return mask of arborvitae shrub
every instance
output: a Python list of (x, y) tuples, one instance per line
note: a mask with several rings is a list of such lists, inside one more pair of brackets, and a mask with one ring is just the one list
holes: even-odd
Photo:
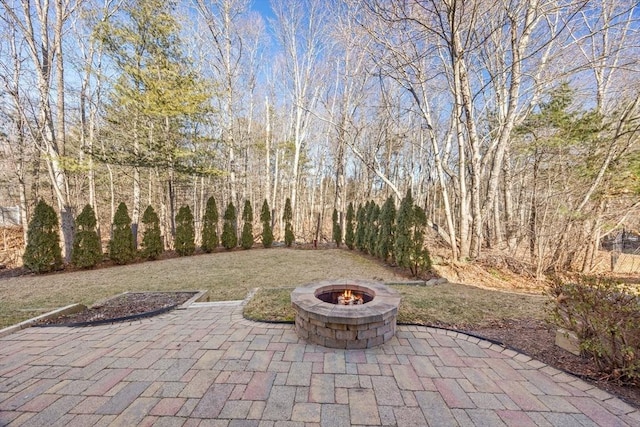
[(345, 236), (345, 243), (350, 250), (354, 250), (355, 239), (354, 226), (353, 222), (354, 218), (354, 207), (351, 201), (348, 206), (346, 215)]
[(409, 188), (405, 197), (402, 199), (398, 213), (396, 225), (394, 247), (394, 256), (397, 264), (401, 267), (409, 268), (411, 264), (412, 231), (413, 227), (414, 217), (413, 201), (410, 189)]
[(261, 209), (260, 220), (263, 226), (262, 237), (262, 243), (265, 248), (271, 247), (274, 239), (273, 233), (271, 225), (271, 215), (269, 206), (267, 201), (265, 198)]
[(238, 242), (237, 231), (237, 218), (235, 206), (230, 202), (225, 212), (224, 217), (223, 232), (221, 238), (222, 245), (225, 249), (230, 250), (236, 247)]
[(375, 256), (379, 230), (378, 220), (380, 213), (380, 208), (375, 202), (371, 201), (367, 218), (366, 243), (366, 252), (370, 254)]
[(388, 197), (383, 206), (380, 213), (379, 224), (379, 232), (376, 245), (376, 255), (383, 260), (386, 261), (393, 250), (394, 238), (395, 215), (396, 213), (394, 201), (392, 196)]
[(176, 217), (176, 226), (175, 249), (179, 256), (187, 256), (192, 255), (195, 251), (195, 239), (194, 218), (189, 206), (185, 205), (180, 208)]
[(214, 197), (210, 197), (207, 201), (203, 222), (202, 239), (202, 248), (206, 253), (210, 253), (218, 247), (219, 243), (219, 237), (217, 232), (218, 216), (218, 209)]
[(135, 252), (134, 240), (131, 228), (131, 218), (129, 217), (127, 208), (125, 203), (121, 202), (118, 207), (114, 216), (112, 228), (112, 237), (109, 244), (109, 258), (118, 264), (125, 264), (134, 260), (136, 251)]
[(144, 226), (143, 237), (141, 247), (142, 245), (142, 253), (145, 258), (150, 259), (156, 259), (164, 250), (159, 221), (159, 218), (152, 206), (148, 206), (143, 213), (142, 222)]
[(368, 206), (368, 201), (365, 206), (359, 204), (357, 212), (357, 225), (355, 239), (355, 246), (359, 251), (364, 251), (365, 247), (366, 220), (366, 206)]
[(244, 249), (250, 249), (253, 245), (253, 212), (251, 204), (249, 200), (246, 200), (244, 205), (242, 218), (244, 223), (242, 232), (241, 237), (241, 247)]
[(33, 216), (28, 226), (27, 243), (23, 257), (23, 261), (24, 267), (31, 271), (38, 273), (42, 273), (55, 270), (62, 266), (62, 259), (58, 226), (58, 219), (54, 210), (41, 199), (36, 206)]
[(94, 210), (91, 205), (87, 204), (83, 209), (76, 219), (76, 233), (74, 239), (71, 262), (79, 268), (86, 268), (93, 267), (102, 260), (103, 255), (100, 240), (96, 228), (97, 222)]
[(295, 238), (291, 221), (292, 221), (292, 210), (290, 198), (287, 198), (285, 204), (283, 216), (283, 220), (285, 223), (285, 233), (284, 237), (286, 246), (291, 247)]
[(339, 221), (339, 217), (337, 209), (334, 208), (334, 210), (332, 216), (332, 223), (333, 221), (332, 230), (333, 239), (336, 243), (336, 246), (339, 248), (342, 242), (342, 229)]
[(410, 268), (413, 275), (418, 276), (423, 272), (431, 269), (432, 265), (429, 253), (427, 249), (424, 245), (427, 223), (426, 215), (423, 209), (418, 206), (414, 206), (413, 213), (413, 220), (414, 226), (411, 240), (410, 257), (411, 263)]

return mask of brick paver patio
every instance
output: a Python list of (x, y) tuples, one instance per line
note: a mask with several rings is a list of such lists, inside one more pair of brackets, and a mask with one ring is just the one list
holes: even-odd
[(383, 346), (367, 350), (335, 350), (307, 344), (298, 338), (291, 325), (259, 324), (242, 319), (240, 302), (196, 303), (190, 308), (135, 322), (83, 328), (29, 328), (0, 339), (0, 426), (316, 426), (381, 425), (414, 426), (640, 426), (640, 413), (620, 400), (580, 380), (513, 351), (465, 335), (423, 327), (400, 327), (396, 337)]

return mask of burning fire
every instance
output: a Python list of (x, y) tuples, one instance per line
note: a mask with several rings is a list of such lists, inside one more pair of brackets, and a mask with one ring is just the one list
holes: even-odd
[(343, 305), (358, 305), (363, 304), (363, 298), (359, 295), (352, 292), (352, 291), (348, 289), (338, 296), (338, 304)]

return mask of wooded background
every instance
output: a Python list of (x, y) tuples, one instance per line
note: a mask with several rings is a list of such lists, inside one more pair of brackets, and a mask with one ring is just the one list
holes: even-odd
[(276, 216), (275, 236), (282, 239), (281, 215), (286, 197), (292, 201), (296, 239), (311, 241), (320, 214), (327, 239), (334, 207), (343, 215), (349, 202), (383, 201), (391, 194), (398, 203), (408, 187), (433, 227), (450, 246), (451, 260), (480, 258), (487, 248), (501, 250), (533, 265), (538, 274), (551, 269), (591, 270), (602, 237), (624, 226), (628, 230), (640, 229), (640, 8), (632, 0), (420, 0), (273, 0), (269, 6), (246, 0), (57, 0), (0, 0), (0, 206), (20, 206), (24, 225), (39, 198), (53, 204), (59, 214), (66, 253), (70, 253), (74, 218), (87, 202), (95, 208), (104, 238), (119, 202), (126, 202), (135, 225), (148, 204), (157, 209), (168, 247), (172, 245), (175, 213), (182, 204), (192, 206), (198, 231), (207, 198), (215, 195), (221, 213), (231, 200), (238, 208), (247, 199), (257, 208), (267, 199)]

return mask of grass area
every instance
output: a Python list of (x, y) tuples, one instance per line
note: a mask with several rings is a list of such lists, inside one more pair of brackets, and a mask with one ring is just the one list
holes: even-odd
[[(510, 293), (477, 288), (472, 286), (450, 283), (445, 285), (429, 286), (391, 285), (402, 294), (402, 301), (399, 309), (398, 322), (405, 323), (442, 326), (462, 329), (469, 325), (483, 327), (508, 319), (541, 319), (545, 316), (544, 309), (545, 297), (537, 295)], [(245, 316), (255, 320), (278, 321), (293, 321), (295, 313), (291, 307), (289, 296), (294, 287), (275, 289), (261, 289), (245, 307)]]
[[(290, 301), (290, 292), (297, 286), (318, 280), (343, 278), (368, 279), (395, 282), (408, 280), (373, 261), (346, 250), (298, 250), (277, 248), (224, 252), (92, 270), (44, 275), (34, 275), (0, 279), (0, 328), (4, 327), (72, 303), (90, 304), (126, 291), (145, 291), (209, 290), (211, 300), (235, 300), (245, 298), (249, 291), (257, 287), (262, 288), (245, 308), (245, 316), (257, 320), (280, 321), (293, 321), (294, 315)], [(507, 319), (540, 318), (544, 316), (544, 296), (502, 292), (457, 284), (425, 286), (392, 285), (403, 295), (398, 321), (404, 323), (427, 324), (462, 328), (471, 324), (481, 326)]]
[(243, 313), (246, 318), (253, 320), (279, 322), (293, 322), (295, 318), (295, 313), (291, 305), (290, 294), (296, 287), (285, 287), (287, 288), (260, 289), (248, 303), (245, 307)]
[(466, 285), (450, 283), (431, 287), (396, 285), (392, 286), (401, 293), (402, 299), (399, 311), (398, 322), (418, 324), (443, 326), (463, 329), (466, 326), (471, 325), (483, 327), (508, 319), (543, 319), (545, 315), (545, 303), (548, 299), (542, 295), (523, 294), (483, 289)]
[(353, 278), (395, 281), (402, 279), (389, 270), (348, 250), (297, 250), (282, 248), (273, 248), (215, 253), (92, 270), (44, 275), (33, 275), (0, 279), (0, 328), (5, 327), (60, 307), (75, 303), (90, 304), (126, 291), (144, 291), (209, 290), (211, 300), (230, 300), (243, 299), (249, 291), (257, 287), (264, 288), (294, 287), (309, 282), (332, 278)]

